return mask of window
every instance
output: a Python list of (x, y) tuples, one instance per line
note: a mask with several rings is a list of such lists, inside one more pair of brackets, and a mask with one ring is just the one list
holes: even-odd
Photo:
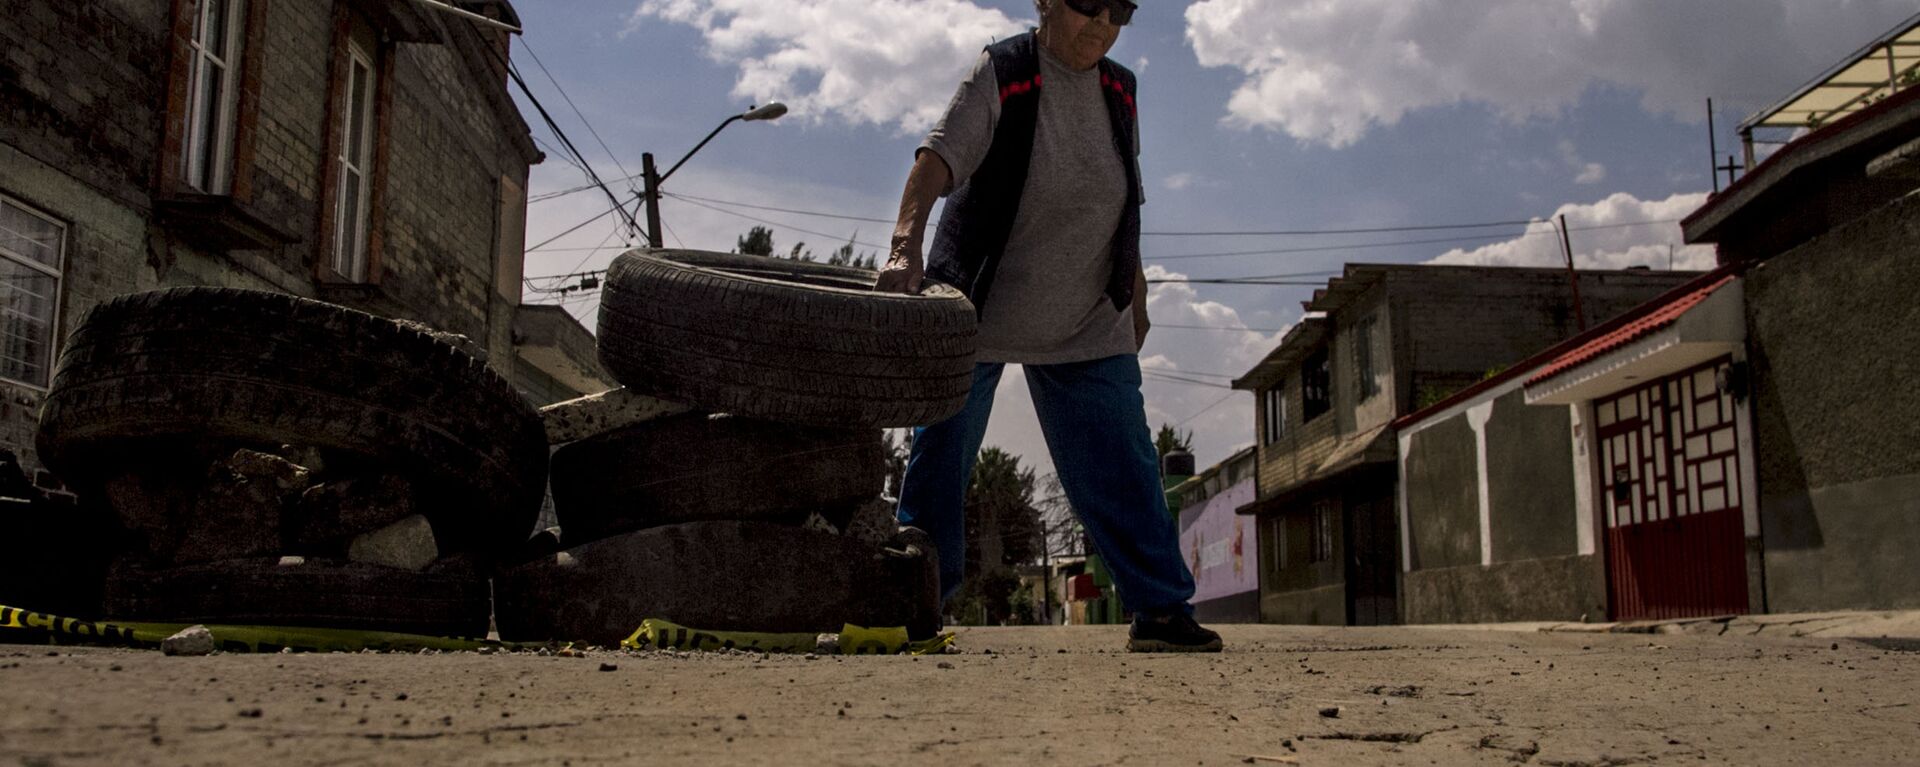
[(1323, 348), (1307, 358), (1302, 367), (1303, 413), (1303, 422), (1309, 422), (1331, 409), (1331, 374), (1327, 350)]
[(340, 142), (336, 156), (337, 188), (335, 196), (332, 268), (339, 277), (355, 282), (367, 281), (368, 275), (369, 201), (371, 191), (371, 167), (373, 157), (375, 82), (373, 56), (358, 39), (349, 39), (347, 48), (348, 60), (344, 74), (345, 100), (340, 115)]
[(1280, 574), (1288, 567), (1288, 542), (1286, 531), (1287, 515), (1275, 514), (1262, 519), (1260, 527), (1265, 537), (1265, 542), (1260, 557), (1266, 564), (1266, 574), (1269, 582), (1277, 582)]
[(1264, 392), (1264, 415), (1263, 444), (1271, 444), (1278, 441), (1284, 436), (1287, 414), (1287, 399), (1284, 380)]
[(1338, 509), (1337, 502), (1329, 499), (1323, 499), (1314, 503), (1311, 514), (1310, 525), (1310, 538), (1312, 546), (1310, 562), (1326, 562), (1333, 559), (1335, 518)]
[(1371, 316), (1354, 323), (1351, 335), (1351, 342), (1353, 346), (1353, 360), (1356, 372), (1357, 400), (1362, 402), (1379, 393), (1380, 388), (1375, 377), (1376, 373), (1373, 360), (1374, 327), (1375, 321)]
[(187, 186), (204, 194), (223, 195), (231, 192), (237, 95), (239, 91), (237, 74), (244, 28), (244, 0), (203, 0), (192, 6), (193, 30), (189, 45), (187, 110), (178, 116), (184, 148), (180, 158), (180, 176)]
[(38, 388), (47, 387), (58, 304), (65, 226), (7, 197), (0, 196), (0, 378)]

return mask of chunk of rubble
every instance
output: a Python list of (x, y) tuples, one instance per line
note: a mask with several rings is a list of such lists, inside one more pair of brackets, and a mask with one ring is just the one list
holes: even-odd
[(203, 487), (189, 513), (175, 520), (176, 542), (166, 559), (177, 565), (274, 555), (281, 551), (283, 514), (292, 498), (308, 485), (310, 477), (308, 470), (279, 456), (242, 448), (209, 467)]
[(396, 474), (355, 477), (318, 484), (307, 489), (300, 498), (299, 505), (303, 521), (295, 537), (295, 545), (302, 550), (337, 550), (337, 546), (359, 535), (416, 515), (412, 484)]
[(863, 503), (854, 511), (843, 532), (848, 536), (868, 543), (884, 544), (892, 540), (898, 533), (900, 528), (895, 515), (895, 501), (882, 497)]
[(542, 407), (540, 412), (545, 422), (550, 444), (555, 445), (586, 439), (639, 423), (691, 411), (692, 406), (661, 400), (622, 387)]
[(431, 525), (425, 516), (414, 515), (377, 530), (356, 537), (348, 547), (348, 557), (350, 561), (416, 571), (424, 570), (438, 558), (439, 552)]
[(218, 647), (212, 634), (205, 626), (195, 625), (182, 630), (163, 640), (161, 644), (162, 653), (169, 656), (203, 656), (212, 654)]

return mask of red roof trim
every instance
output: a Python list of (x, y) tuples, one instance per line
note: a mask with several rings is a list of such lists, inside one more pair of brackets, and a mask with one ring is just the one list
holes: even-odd
[(1528, 379), (1527, 385), (1536, 384), (1568, 372), (1594, 359), (1672, 324), (1716, 291), (1734, 280), (1734, 274), (1724, 274), (1712, 282), (1671, 300), (1649, 313), (1556, 358), (1537, 374)]
[(1582, 347), (1596, 339), (1610, 334), (1659, 310), (1668, 305), (1700, 290), (1703, 286), (1713, 285), (1717, 288), (1719, 282), (1737, 276), (1745, 267), (1740, 264), (1731, 264), (1707, 272), (1583, 333), (1576, 335), (1516, 363), (1500, 373), (1459, 391), (1434, 404), (1396, 419), (1391, 425), (1398, 431), (1417, 424), (1459, 404), (1521, 376), (1537, 370), (1571, 351)]

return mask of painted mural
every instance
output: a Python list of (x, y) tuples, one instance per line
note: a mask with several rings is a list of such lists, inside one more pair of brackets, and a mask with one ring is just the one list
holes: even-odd
[(1181, 511), (1181, 548), (1196, 581), (1196, 592), (1193, 601), (1199, 603), (1258, 589), (1257, 543), (1255, 519), (1235, 514), (1235, 509), (1255, 501), (1254, 481), (1249, 478), (1214, 496), (1198, 507)]

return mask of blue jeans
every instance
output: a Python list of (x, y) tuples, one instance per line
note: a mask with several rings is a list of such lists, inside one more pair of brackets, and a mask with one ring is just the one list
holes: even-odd
[[(1178, 548), (1177, 530), (1165, 501), (1158, 458), (1145, 416), (1137, 356), (1120, 355), (1087, 362), (1023, 366), (1042, 430), (1066, 496), (1112, 575), (1127, 610), (1152, 616), (1191, 611), (1194, 579)], [(899, 522), (926, 530), (937, 545), (943, 601), (952, 597), (965, 577), (964, 497), (986, 429), (1003, 363), (977, 364), (971, 393), (963, 411), (940, 423), (916, 430), (896, 512)]]

